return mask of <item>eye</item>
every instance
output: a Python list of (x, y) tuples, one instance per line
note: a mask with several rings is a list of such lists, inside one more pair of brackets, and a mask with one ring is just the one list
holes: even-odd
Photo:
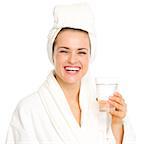
[(86, 52), (80, 51), (82, 52), (78, 52), (79, 54), (83, 54), (84, 55), (88, 53)]
[(62, 53), (68, 53), (68, 52), (64, 50), (62, 50), (58, 52)]

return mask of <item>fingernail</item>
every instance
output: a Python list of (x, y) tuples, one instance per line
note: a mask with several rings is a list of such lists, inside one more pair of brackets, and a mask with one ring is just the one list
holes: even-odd
[(111, 100), (108, 100), (109, 103), (111, 103)]
[(116, 95), (118, 95), (118, 92), (116, 91), (113, 93)]
[(113, 96), (109, 96), (109, 99), (112, 99)]

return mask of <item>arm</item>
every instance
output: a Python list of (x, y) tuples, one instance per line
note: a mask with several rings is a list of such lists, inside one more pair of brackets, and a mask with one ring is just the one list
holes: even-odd
[(118, 122), (120, 123), (115, 123), (117, 124), (113, 123), (111, 125), (112, 131), (115, 138), (116, 144), (122, 144), (123, 140), (124, 133), (124, 129), (123, 122)]
[(26, 143), (30, 144), (34, 143), (35, 144), (37, 143), (35, 138), (31, 130), (32, 129), (31, 125), (30, 114), (29, 110), (23, 107), (19, 104), (14, 112), (10, 123), (9, 128), (7, 133), (6, 144), (19, 144)]
[(109, 103), (116, 108), (115, 109), (115, 110), (110, 111), (110, 113), (112, 117), (112, 121), (111, 126), (112, 130), (115, 140), (116, 144), (122, 144), (123, 142), (124, 134), (124, 130), (123, 119), (125, 118), (127, 109), (127, 106), (123, 98), (120, 93), (116, 92), (115, 91), (114, 95), (109, 98)]

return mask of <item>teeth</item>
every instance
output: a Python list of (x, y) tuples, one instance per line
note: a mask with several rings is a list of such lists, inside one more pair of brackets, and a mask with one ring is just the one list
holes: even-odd
[(78, 71), (79, 69), (80, 68), (72, 67), (66, 67), (65, 69), (68, 71)]

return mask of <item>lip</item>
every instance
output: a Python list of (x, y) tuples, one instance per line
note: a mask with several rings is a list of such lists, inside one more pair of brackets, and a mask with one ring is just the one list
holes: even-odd
[[(74, 75), (80, 72), (81, 68), (80, 66), (64, 66), (64, 69), (67, 74), (69, 74), (69, 75)], [(70, 69), (73, 69), (73, 70), (66, 70), (70, 68)], [(75, 70), (74, 69), (75, 69)], [(77, 69), (77, 70), (76, 70)]]
[(81, 67), (79, 66), (64, 66), (64, 68), (69, 68), (67, 67), (72, 68), (77, 68), (81, 69)]

